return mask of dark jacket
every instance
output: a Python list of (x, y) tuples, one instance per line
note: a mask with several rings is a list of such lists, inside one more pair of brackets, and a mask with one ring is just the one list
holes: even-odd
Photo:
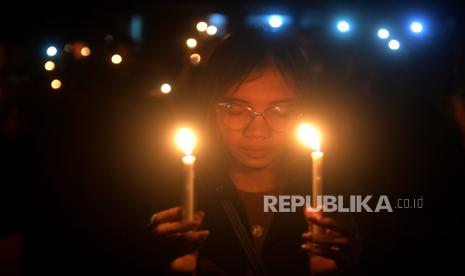
[[(200, 189), (198, 195), (198, 208), (206, 213), (203, 228), (210, 230), (210, 235), (205, 244), (199, 251), (197, 270), (197, 275), (245, 275), (249, 268), (249, 261), (237, 237), (221, 203), (224, 200), (230, 200), (236, 210), (243, 225), (247, 227), (249, 225), (243, 204), (230, 179), (223, 173), (216, 173), (216, 175), (208, 175), (208, 181), (203, 182), (202, 176), (197, 183), (209, 183), (204, 185), (198, 185)], [(266, 275), (310, 275), (310, 270), (308, 253), (299, 248), (303, 241), (301, 235), (306, 231), (307, 227), (302, 208), (294, 213), (275, 213), (268, 231), (261, 254), (261, 259)], [(303, 190), (295, 183), (291, 183), (283, 194), (305, 194)], [(247, 231), (251, 240), (251, 231)]]

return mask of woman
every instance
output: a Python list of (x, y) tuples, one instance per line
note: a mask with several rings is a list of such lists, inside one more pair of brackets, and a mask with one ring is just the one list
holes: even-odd
[[(171, 263), (171, 270), (201, 274), (245, 275), (303, 275), (338, 272), (347, 268), (354, 254), (354, 229), (330, 216), (307, 212), (283, 213), (264, 212), (263, 195), (295, 194), (308, 195), (309, 177), (296, 164), (304, 164), (309, 169), (309, 163), (293, 148), (295, 127), (305, 110), (305, 103), (313, 95), (305, 95), (309, 90), (307, 57), (294, 40), (279, 34), (251, 31), (226, 37), (214, 51), (206, 66), (197, 79), (196, 108), (206, 102), (203, 133), (208, 133), (208, 148), (198, 159), (198, 210), (193, 222), (178, 221), (182, 210), (178, 207), (156, 213), (152, 220), (151, 226), (155, 237), (171, 249), (177, 244), (179, 258)], [(324, 234), (314, 235), (309, 231), (314, 224), (324, 227)]]

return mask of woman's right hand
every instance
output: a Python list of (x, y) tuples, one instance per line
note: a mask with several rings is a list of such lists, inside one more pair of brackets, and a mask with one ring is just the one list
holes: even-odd
[(204, 218), (204, 211), (198, 211), (194, 213), (194, 217), (192, 221), (182, 221), (182, 207), (176, 207), (161, 211), (153, 215), (151, 221), (148, 226), (150, 231), (160, 248), (160, 249), (168, 251), (167, 253), (175, 258), (180, 257), (193, 252), (199, 248), (209, 236), (209, 230), (198, 230)]

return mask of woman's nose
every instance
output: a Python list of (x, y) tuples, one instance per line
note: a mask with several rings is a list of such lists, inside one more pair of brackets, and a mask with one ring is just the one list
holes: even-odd
[(243, 135), (249, 138), (261, 139), (268, 138), (271, 136), (271, 130), (266, 121), (264, 116), (255, 116), (251, 119), (250, 123), (244, 128)]

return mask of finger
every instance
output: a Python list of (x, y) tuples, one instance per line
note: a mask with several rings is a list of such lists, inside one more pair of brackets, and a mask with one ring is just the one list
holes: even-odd
[(202, 211), (198, 211), (194, 213), (193, 220), (199, 225), (201, 224), (205, 216), (205, 213)]
[(316, 255), (332, 259), (337, 259), (339, 255), (339, 252), (337, 251), (330, 250), (325, 248), (319, 247), (311, 243), (306, 243), (301, 245), (301, 249), (302, 249), (309, 252), (310, 254), (315, 255)]
[(313, 224), (309, 223), (308, 224), (307, 231), (310, 232), (314, 231), (313, 230)]
[(356, 223), (353, 218), (339, 218), (337, 219), (326, 214), (319, 212), (312, 212), (307, 209), (305, 212), (305, 216), (307, 219), (309, 225), (315, 224), (325, 228), (324, 233), (331, 234), (338, 236), (345, 235), (354, 238), (358, 238), (358, 228)]
[(305, 240), (309, 241), (323, 245), (327, 245), (332, 246), (332, 245), (337, 246), (344, 246), (348, 244), (349, 243), (349, 239), (345, 237), (339, 236), (335, 236), (324, 234), (313, 234), (312, 232), (308, 231), (302, 234), (302, 238), (307, 239)]
[(320, 250), (329, 251), (327, 252), (332, 252), (332, 254), (335, 254), (341, 251), (343, 249), (339, 246), (333, 245), (324, 245), (316, 243), (313, 243), (314, 247)]
[(198, 215), (199, 216), (203, 219), (205, 216), (205, 212), (201, 210), (199, 210), (195, 212), (194, 215)]
[(333, 245), (322, 245), (309, 241), (311, 242), (306, 242), (301, 245), (301, 248), (305, 250), (315, 249), (322, 250), (331, 251), (332, 253), (333, 254), (342, 250), (343, 249), (339, 246)]
[(152, 224), (156, 225), (157, 224), (168, 222), (169, 222), (178, 218), (179, 218), (182, 212), (182, 208), (179, 206), (164, 210), (154, 214), (152, 221)]
[(313, 212), (307, 209), (305, 212), (305, 216), (307, 219), (308, 220), (312, 222), (321, 224), (324, 223), (329, 224), (333, 224), (337, 222), (334, 218), (325, 215), (324, 216), (322, 212)]
[(305, 209), (305, 210), (304, 214), (307, 219), (313, 218), (316, 219), (320, 219), (323, 215), (321, 211), (313, 211), (310, 209)]
[(187, 240), (188, 241), (196, 242), (197, 241), (205, 241), (209, 236), (209, 230), (201, 230), (199, 231), (189, 231), (182, 234), (183, 238)]
[(342, 223), (337, 220), (333, 218), (328, 216), (324, 216), (320, 213), (314, 213), (306, 211), (305, 215), (309, 223), (312, 223), (323, 227), (328, 228), (337, 232), (347, 232), (347, 229), (344, 228), (346, 228)]
[(341, 233), (332, 229), (326, 228), (324, 232), (324, 233), (328, 235), (332, 235), (336, 237), (341, 237), (342, 235)]
[(187, 231), (192, 230), (199, 226), (197, 222), (193, 221), (182, 221), (180, 222), (169, 222), (160, 224), (156, 226), (153, 232), (159, 235), (166, 235), (173, 234), (177, 232), (183, 232)]
[(164, 242), (177, 252), (177, 255), (180, 256), (190, 253), (193, 251), (198, 249), (204, 245), (205, 241), (204, 239), (192, 240), (188, 240), (184, 235), (184, 233), (179, 233), (179, 232), (174, 234), (166, 236), (164, 239)]
[(321, 234), (314, 234), (310, 232), (307, 232), (303, 234), (303, 238), (319, 245), (332, 246), (345, 246), (349, 243), (349, 239), (345, 237), (336, 237), (331, 235)]

